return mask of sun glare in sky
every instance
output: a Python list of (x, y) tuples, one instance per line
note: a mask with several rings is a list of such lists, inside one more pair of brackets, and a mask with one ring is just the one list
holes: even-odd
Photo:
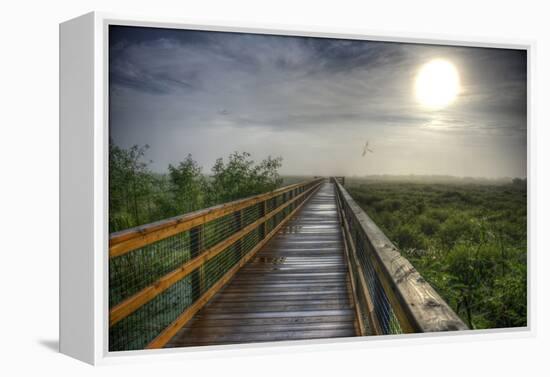
[(460, 80), (458, 72), (455, 66), (449, 61), (442, 59), (436, 59), (430, 61), (422, 66), (416, 77), (415, 88), (416, 98), (420, 104), (431, 109), (441, 109), (453, 102), (460, 90)]

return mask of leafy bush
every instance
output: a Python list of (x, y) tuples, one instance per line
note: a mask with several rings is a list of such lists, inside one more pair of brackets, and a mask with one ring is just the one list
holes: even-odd
[(205, 207), (208, 199), (206, 195), (207, 194), (208, 186), (206, 179), (201, 173), (201, 169), (189, 153), (184, 161), (180, 162), (177, 166), (169, 165), (168, 168), (171, 185), (170, 189), (173, 195), (173, 200), (172, 205), (176, 213), (185, 213), (200, 209)]
[(413, 226), (409, 225), (401, 225), (396, 229), (394, 236), (395, 241), (401, 249), (421, 249), (425, 248), (425, 244), (424, 240), (422, 236)]
[(109, 193), (109, 230), (113, 232), (148, 223), (225, 202), (273, 190), (283, 183), (278, 171), (282, 164), (282, 158), (269, 158), (257, 163), (250, 159), (250, 154), (236, 152), (230, 155), (227, 162), (218, 159), (212, 169), (212, 176), (208, 177), (203, 174), (202, 170), (190, 154), (178, 164), (168, 166), (168, 174), (155, 174), (149, 168), (150, 161), (144, 159), (149, 146), (134, 146), (126, 150), (114, 144), (111, 139), (109, 161), (110, 166)]
[[(432, 285), (471, 328), (489, 328), (525, 326), (527, 322), (527, 222), (526, 181), (516, 180), (507, 184), (478, 184), (474, 182), (460, 185), (455, 183), (443, 184), (392, 182), (370, 182), (351, 187), (349, 192), (388, 236), (401, 250), (427, 281)], [(396, 202), (401, 203), (394, 208)]]
[(282, 164), (282, 158), (277, 158), (273, 159), (269, 157), (256, 165), (249, 159), (250, 154), (246, 152), (241, 153), (235, 152), (229, 156), (228, 162), (224, 163), (223, 159), (219, 158), (216, 162), (212, 169), (212, 180), (210, 184), (209, 191), (213, 202), (220, 203), (231, 201), (241, 198), (273, 190), (282, 184), (282, 180), (278, 174), (278, 170)]
[(464, 215), (453, 215), (446, 220), (441, 226), (437, 234), (438, 238), (440, 239), (443, 246), (448, 249), (452, 248), (458, 241), (472, 241), (477, 239), (476, 227), (472, 219)]
[(377, 222), (378, 220), (380, 226), (385, 229), (395, 229), (399, 224), (399, 222), (397, 218), (390, 213), (386, 211), (384, 211), (377, 214)]
[(420, 229), (425, 235), (430, 236), (434, 235), (439, 229), (440, 227), (440, 223), (434, 219), (429, 217), (423, 216), (422, 216), (418, 218), (418, 222)]
[(494, 319), (495, 327), (513, 327), (526, 326), (527, 324), (525, 313), (527, 312), (527, 268), (523, 265), (510, 266), (511, 271), (496, 278), (493, 283), (493, 291), (498, 295), (488, 297), (486, 306), (488, 311), (488, 316)]
[(449, 216), (449, 214), (447, 211), (435, 209), (431, 209), (426, 212), (426, 216), (435, 220), (439, 222), (440, 223), (444, 222)]
[(396, 211), (400, 209), (402, 205), (400, 201), (393, 199), (384, 199), (384, 200), (376, 202), (373, 205), (375, 209), (376, 210), (380, 212), (385, 211)]

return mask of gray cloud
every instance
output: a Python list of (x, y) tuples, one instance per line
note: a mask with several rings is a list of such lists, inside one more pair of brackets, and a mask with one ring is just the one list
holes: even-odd
[[(149, 143), (155, 170), (163, 171), (169, 163), (181, 160), (190, 152), (206, 168), (217, 158), (236, 150), (248, 150), (257, 159), (265, 158), (268, 154), (284, 156), (283, 174), (363, 174), (374, 173), (403, 174), (510, 175), (526, 175), (526, 54), (520, 51), (278, 36), (121, 27), (115, 27), (111, 30), (110, 53), (110, 129), (112, 138), (121, 146)], [(459, 70), (463, 91), (453, 104), (438, 112), (425, 110), (415, 102), (413, 90), (414, 77), (422, 63), (440, 56), (453, 62)], [(360, 149), (366, 138), (378, 147), (368, 162), (360, 157)], [(473, 158), (479, 160), (468, 167), (463, 166)], [(448, 158), (433, 159), (446, 153)]]

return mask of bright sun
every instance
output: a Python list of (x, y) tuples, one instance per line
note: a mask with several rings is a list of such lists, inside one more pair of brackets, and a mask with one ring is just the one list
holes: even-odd
[(460, 80), (459, 75), (454, 65), (448, 61), (443, 59), (435, 59), (423, 65), (417, 75), (415, 85), (416, 98), (418, 102), (427, 107), (433, 109), (440, 109), (450, 104), (456, 97), (460, 90)]

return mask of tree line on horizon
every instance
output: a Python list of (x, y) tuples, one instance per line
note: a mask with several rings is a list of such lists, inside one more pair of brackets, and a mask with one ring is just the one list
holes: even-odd
[(251, 154), (247, 152), (232, 152), (225, 162), (223, 158), (218, 158), (212, 167), (210, 175), (206, 175), (191, 154), (177, 164), (168, 164), (167, 173), (155, 173), (150, 168), (152, 161), (145, 158), (149, 145), (140, 146), (135, 145), (127, 149), (122, 148), (110, 140), (109, 145), (109, 232), (114, 232), (149, 223), (204, 208), (273, 190), (279, 187), (283, 181), (278, 172), (282, 164), (282, 158), (270, 156), (258, 163), (251, 159)]

